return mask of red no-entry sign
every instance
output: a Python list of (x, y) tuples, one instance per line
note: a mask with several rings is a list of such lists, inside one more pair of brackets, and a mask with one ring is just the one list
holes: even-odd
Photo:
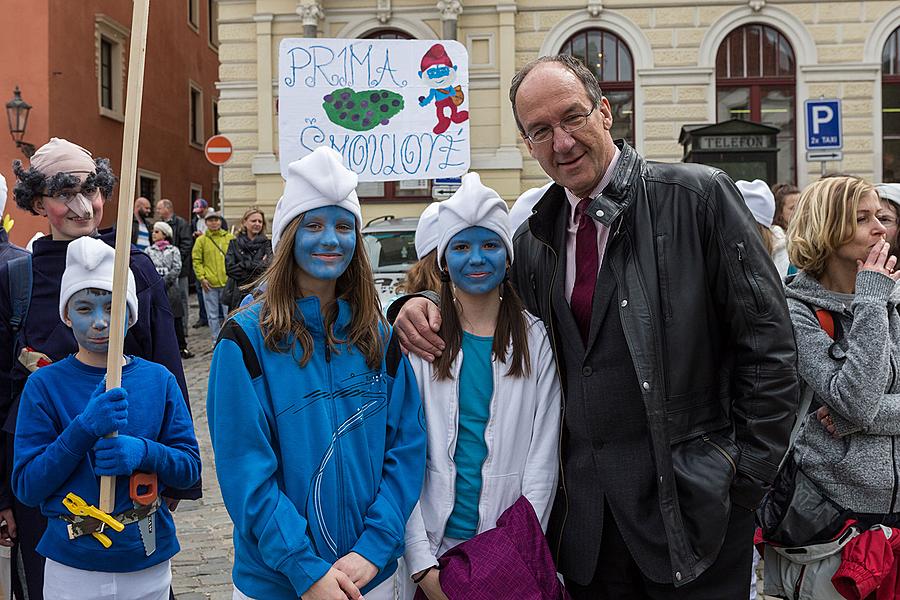
[(223, 135), (214, 135), (207, 140), (204, 149), (205, 155), (208, 161), (214, 165), (220, 166), (229, 161), (233, 154), (233, 147), (229, 139)]

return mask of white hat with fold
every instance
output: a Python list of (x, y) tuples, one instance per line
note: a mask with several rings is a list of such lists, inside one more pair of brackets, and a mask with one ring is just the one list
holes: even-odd
[[(65, 322), (66, 306), (71, 297), (79, 291), (90, 288), (94, 288), (112, 292), (115, 257), (115, 250), (100, 239), (87, 236), (83, 236), (72, 241), (67, 245), (66, 267), (61, 279), (59, 309), (60, 318)], [(138, 318), (138, 302), (134, 277), (129, 267), (126, 297), (126, 303), (129, 309), (129, 326), (134, 325)]]
[(767, 228), (771, 227), (773, 222), (775, 211), (775, 198), (769, 186), (763, 180), (757, 179), (752, 181), (740, 180), (735, 181), (735, 184), (742, 195), (755, 220), (760, 224)]
[(443, 255), (451, 240), (456, 234), (468, 228), (478, 226), (495, 232), (501, 239), (506, 247), (510, 264), (513, 259), (513, 249), (509, 221), (508, 207), (496, 191), (483, 185), (478, 173), (472, 172), (463, 176), (460, 188), (448, 199), (439, 204), (438, 213), (438, 225), (440, 236), (437, 247), (438, 265), (443, 264)]
[(420, 259), (436, 248), (440, 237), (440, 230), (438, 226), (438, 216), (439, 202), (433, 202), (424, 209), (419, 218), (415, 233), (415, 247), (418, 259)]
[(277, 245), (284, 230), (291, 221), (298, 216), (313, 209), (329, 206), (338, 206), (349, 211), (355, 216), (358, 229), (362, 220), (359, 201), (355, 190), (358, 182), (357, 174), (345, 167), (340, 154), (331, 148), (323, 146), (318, 148), (308, 155), (290, 164), (283, 194), (276, 206), (272, 226), (272, 239), (273, 247)]

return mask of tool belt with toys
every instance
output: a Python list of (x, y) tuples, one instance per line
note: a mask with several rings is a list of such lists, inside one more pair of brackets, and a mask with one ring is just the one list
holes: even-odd
[(139, 521), (155, 513), (162, 502), (158, 496), (150, 505), (135, 507), (114, 515), (109, 515), (90, 505), (73, 493), (69, 493), (63, 501), (64, 505), (72, 514), (59, 516), (68, 523), (67, 527), (69, 538), (73, 539), (87, 535), (92, 535), (106, 547), (109, 547), (99, 535), (106, 537), (103, 533), (107, 526), (118, 532), (122, 531), (125, 526)]

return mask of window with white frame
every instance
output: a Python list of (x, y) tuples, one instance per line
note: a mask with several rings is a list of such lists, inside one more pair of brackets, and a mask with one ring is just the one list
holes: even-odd
[(95, 19), (95, 58), (98, 100), (98, 108), (101, 115), (118, 120), (124, 120), (124, 92), (125, 78), (124, 57), (125, 45), (130, 31), (105, 15), (97, 15)]
[(634, 62), (629, 48), (621, 38), (612, 32), (602, 29), (593, 28), (578, 32), (564, 42), (560, 51), (580, 59), (595, 76), (600, 84), (604, 96), (609, 101), (613, 118), (613, 126), (610, 132), (614, 139), (623, 138), (630, 144), (634, 145)]
[(202, 97), (202, 91), (195, 83), (189, 83), (189, 140), (192, 145), (202, 146), (204, 142), (204, 135)]

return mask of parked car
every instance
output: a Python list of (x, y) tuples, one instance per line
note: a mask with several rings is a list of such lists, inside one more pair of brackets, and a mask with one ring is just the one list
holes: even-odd
[(374, 219), (368, 222), (361, 232), (374, 275), (374, 280), (384, 311), (398, 295), (396, 287), (403, 279), (406, 272), (417, 260), (414, 240), (418, 217), (400, 217), (387, 216)]

